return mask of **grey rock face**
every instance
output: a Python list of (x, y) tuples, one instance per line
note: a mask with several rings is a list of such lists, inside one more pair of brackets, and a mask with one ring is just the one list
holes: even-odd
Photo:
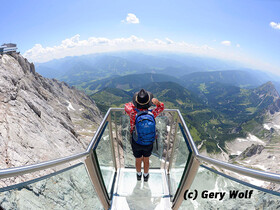
[(239, 155), (233, 155), (231, 160), (229, 161), (232, 163), (236, 161), (240, 161), (245, 159), (251, 157), (255, 155), (260, 155), (265, 148), (263, 145), (253, 144), (252, 145), (248, 147)]
[(280, 103), (279, 94), (276, 89), (272, 82), (268, 82), (266, 83), (257, 89), (257, 93), (260, 99), (265, 99), (265, 97), (270, 97), (270, 100), (274, 101), (267, 107), (267, 112), (268, 110), (270, 114), (275, 114), (275, 113), (280, 111)]
[(264, 146), (262, 145), (258, 145), (252, 144), (252, 145), (245, 150), (245, 151), (240, 154), (240, 156), (244, 158), (254, 156), (252, 155), (260, 154), (264, 148)]
[[(88, 98), (85, 94), (73, 88), (71, 88), (65, 83), (54, 80), (47, 79), (35, 72), (34, 65), (29, 62), (19, 54), (14, 53), (11, 55), (4, 55), (0, 57), (0, 156), (0, 169), (28, 165), (61, 157), (67, 156), (84, 151), (93, 135), (102, 118), (100, 113), (94, 102)], [(0, 180), (0, 188), (15, 182), (14, 180)], [(24, 181), (36, 175), (25, 175), (25, 178), (19, 178), (16, 182)], [(86, 112), (87, 118), (82, 117)]]

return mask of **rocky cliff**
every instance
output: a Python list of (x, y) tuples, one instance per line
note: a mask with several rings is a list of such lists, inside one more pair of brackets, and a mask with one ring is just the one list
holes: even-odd
[[(280, 98), (279, 94), (276, 89), (273, 83), (272, 82), (268, 82), (257, 88), (256, 87), (255, 92), (260, 99), (262, 99), (262, 103), (260, 105), (264, 104), (268, 102), (270, 103), (266, 110), (271, 114), (275, 114), (275, 113), (280, 111)], [(269, 99), (271, 100), (268, 100)]]
[[(85, 150), (89, 142), (101, 120), (101, 115), (94, 102), (88, 98), (85, 94), (75, 89), (70, 87), (65, 83), (52, 79), (47, 79), (35, 72), (35, 67), (19, 54), (15, 53), (9, 55), (0, 55), (0, 154), (0, 169), (32, 164), (74, 154)], [(4, 186), (8, 183), (2, 180), (0, 186)], [(24, 180), (16, 180), (18, 182)]]

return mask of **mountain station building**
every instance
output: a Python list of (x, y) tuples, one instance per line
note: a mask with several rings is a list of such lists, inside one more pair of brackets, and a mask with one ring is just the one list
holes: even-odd
[(17, 48), (16, 46), (18, 45), (12, 43), (8, 43), (6, 44), (2, 44), (0, 47), (0, 54), (7, 54), (12, 52), (16, 52)]

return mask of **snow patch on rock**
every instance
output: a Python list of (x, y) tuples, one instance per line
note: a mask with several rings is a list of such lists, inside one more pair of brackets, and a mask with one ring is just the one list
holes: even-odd
[(67, 108), (69, 112), (71, 110), (75, 111), (74, 107), (73, 107), (71, 102), (67, 100), (66, 100), (68, 104)]
[(269, 130), (272, 128), (267, 124), (263, 124), (264, 129)]
[(265, 142), (260, 139), (254, 135), (253, 136), (250, 132), (247, 137), (245, 138), (247, 139), (241, 138), (237, 138), (236, 140), (240, 142), (256, 142), (261, 144), (265, 144)]

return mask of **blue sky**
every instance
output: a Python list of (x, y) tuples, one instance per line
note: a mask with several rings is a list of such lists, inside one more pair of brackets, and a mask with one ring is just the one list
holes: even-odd
[(13, 42), (18, 44), (19, 51), (32, 61), (41, 62), (66, 56), (120, 50), (161, 50), (195, 54), (239, 61), (247, 64), (248, 66), (280, 73), (280, 1), (274, 0), (230, 0), (164, 1), (128, 1), (120, 0), (116, 1), (68, 0), (62, 0), (56, 1), (52, 0), (44, 1), (27, 0), (23, 1), (17, 0), (12, 1), (2, 0), (1, 5), (2, 18), (0, 18), (1, 31), (0, 43)]

